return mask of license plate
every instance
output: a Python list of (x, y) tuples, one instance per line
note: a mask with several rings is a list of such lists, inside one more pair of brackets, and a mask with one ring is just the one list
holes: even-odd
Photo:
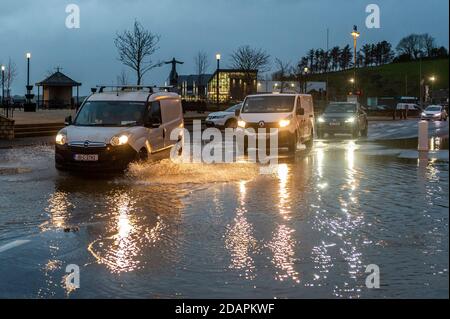
[(75, 154), (74, 156), (74, 160), (77, 161), (98, 161), (98, 154)]
[(332, 126), (340, 126), (340, 122), (330, 122), (329, 125)]

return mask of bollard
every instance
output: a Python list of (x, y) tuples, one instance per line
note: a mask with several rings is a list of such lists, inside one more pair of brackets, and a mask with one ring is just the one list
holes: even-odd
[(420, 121), (418, 124), (418, 151), (423, 151), (425, 152), (429, 150), (428, 139), (428, 121)]

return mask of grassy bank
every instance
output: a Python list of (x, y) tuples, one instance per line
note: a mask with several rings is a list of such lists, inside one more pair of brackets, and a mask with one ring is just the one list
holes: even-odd
[[(419, 96), (420, 66), (420, 61), (411, 61), (413, 62), (396, 63), (375, 67), (370, 67), (357, 69), (356, 76), (358, 83), (357, 87), (361, 89), (364, 97), (385, 96)], [(449, 59), (422, 60), (422, 75), (428, 82), (431, 75), (435, 76), (436, 80), (433, 85), (434, 89), (441, 89), (448, 88), (449, 76)], [(328, 78), (331, 97), (336, 96), (344, 96), (352, 89), (352, 85), (348, 80), (353, 77), (353, 70), (334, 72), (328, 74)], [(320, 74), (318, 75), (309, 75), (308, 81), (326, 81), (326, 74)]]

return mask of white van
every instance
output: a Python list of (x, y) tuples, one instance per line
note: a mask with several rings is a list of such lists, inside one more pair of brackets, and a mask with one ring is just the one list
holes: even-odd
[[(308, 146), (313, 143), (314, 129), (314, 113), (312, 96), (308, 94), (258, 94), (247, 96), (241, 108), (236, 114), (239, 115), (238, 122), (237, 135), (243, 135), (249, 138), (254, 138), (259, 129), (268, 129), (266, 137), (270, 139), (270, 128), (278, 128), (278, 147), (288, 147), (290, 152), (295, 152), (298, 143), (304, 143)], [(246, 141), (244, 147), (245, 151), (249, 145)]]
[[(110, 91), (105, 91), (105, 87), (101, 87), (98, 93), (94, 93), (84, 100), (73, 121), (70, 117), (66, 118), (66, 127), (59, 131), (56, 137), (55, 152), (55, 164), (58, 169), (106, 170), (124, 170), (130, 162), (137, 160), (146, 160), (150, 155), (172, 147), (178, 141), (169, 139), (173, 129), (184, 127), (182, 107), (180, 98), (178, 94), (164, 91), (155, 92), (154, 88), (124, 86), (122, 87), (115, 87)], [(179, 140), (181, 140), (182, 130), (180, 130)]]

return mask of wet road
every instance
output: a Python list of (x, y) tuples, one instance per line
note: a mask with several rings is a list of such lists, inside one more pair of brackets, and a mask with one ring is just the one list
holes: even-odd
[[(271, 175), (260, 175), (258, 165), (249, 163), (207, 165), (197, 164), (175, 164), (167, 160), (142, 165), (134, 164), (126, 175), (101, 178), (89, 178), (57, 172), (53, 167), (53, 146), (0, 149), (0, 297), (51, 298), (131, 297), (146, 298), (182, 297), (225, 298), (365, 298), (448, 297), (448, 233), (449, 183), (448, 160), (419, 161), (414, 158), (398, 158), (402, 150), (372, 142), (333, 139), (316, 141), (311, 150), (297, 152), (295, 158), (281, 154), (279, 168)], [(71, 263), (80, 267), (80, 288), (69, 292), (64, 285), (65, 268)], [(365, 267), (370, 264), (379, 265), (381, 275), (381, 289), (367, 289)], [(394, 129), (387, 122), (380, 130)], [(374, 126), (370, 134), (379, 132)]]

